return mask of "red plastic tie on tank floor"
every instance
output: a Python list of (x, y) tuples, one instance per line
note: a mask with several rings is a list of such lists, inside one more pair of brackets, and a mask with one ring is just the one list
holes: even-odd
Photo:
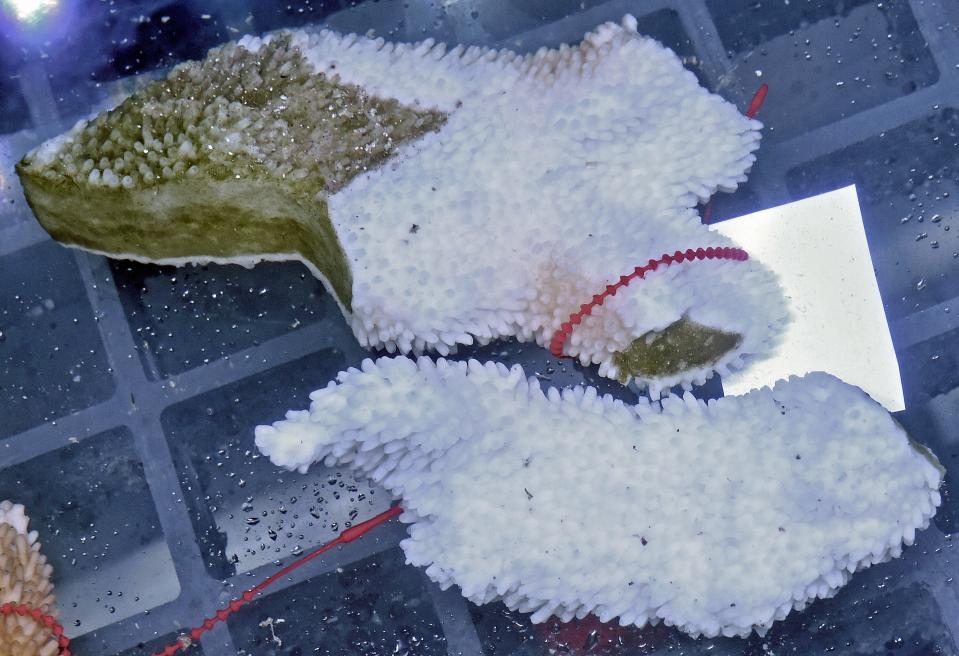
[(64, 629), (53, 616), (45, 613), (41, 609), (22, 604), (6, 603), (0, 606), (0, 616), (18, 615), (22, 617), (29, 617), (35, 620), (40, 624), (46, 626), (57, 639), (59, 647), (59, 652), (61, 656), (71, 656), (71, 652), (69, 648), (70, 642), (69, 638), (64, 635)]
[(765, 101), (769, 89), (768, 84), (763, 83), (754, 94), (752, 98), (745, 114), (747, 117), (751, 119), (755, 117)]
[(176, 641), (157, 653), (153, 656), (174, 656), (178, 651), (185, 650), (201, 639), (203, 634), (213, 629), (218, 623), (226, 621), (229, 617), (254, 599), (258, 594), (271, 585), (322, 554), (338, 546), (352, 542), (377, 527), (402, 513), (402, 508), (397, 505), (363, 522), (344, 530), (333, 540), (323, 545), (312, 552), (298, 559), (243, 593), (239, 598), (232, 600), (229, 604), (201, 623), (198, 627), (183, 635)]
[(603, 292), (592, 297), (591, 301), (580, 306), (554, 334), (550, 344), (550, 351), (557, 358), (563, 357), (563, 348), (574, 327), (578, 325), (608, 298), (615, 295), (621, 289), (637, 278), (644, 278), (646, 273), (654, 271), (660, 266), (668, 266), (674, 263), (681, 263), (685, 261), (722, 259), (740, 261), (746, 261), (749, 256), (745, 250), (733, 247), (710, 247), (705, 248), (689, 249), (685, 251), (676, 251), (672, 254), (665, 254), (656, 260), (651, 260), (645, 265), (636, 267), (631, 273), (620, 277), (618, 281), (607, 286)]

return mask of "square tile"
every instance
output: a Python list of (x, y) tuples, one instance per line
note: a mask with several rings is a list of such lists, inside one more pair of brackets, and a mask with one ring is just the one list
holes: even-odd
[(746, 0), (709, 0), (709, 4), (721, 38), (733, 61), (735, 71), (728, 82), (740, 87), (740, 93), (747, 98), (761, 82), (769, 82), (770, 92), (759, 118), (765, 123), (767, 139), (781, 140), (836, 121), (909, 94), (938, 81), (939, 72), (907, 2), (816, 0), (789, 3)]
[(312, 355), (174, 405), (165, 411), (161, 420), (173, 452), (174, 464), (209, 573), (221, 580), (310, 549), (331, 539), (357, 519), (363, 520), (388, 508), (391, 495), (361, 478), (355, 478), (349, 470), (315, 466), (305, 475), (278, 468), (256, 450), (253, 440), (254, 426), (282, 419), (287, 410), (309, 408), (309, 393), (326, 385), (340, 371), (357, 364), (368, 354), (355, 345), (342, 349), (324, 349)]
[(152, 379), (162, 378), (195, 368), (324, 319), (345, 323), (335, 301), (303, 265), (293, 262), (264, 262), (251, 269), (233, 265), (170, 267), (111, 260), (111, 271), (145, 368)]
[(43, 551), (54, 568), (54, 581), (61, 621), (69, 637), (78, 636), (171, 601), (179, 595), (180, 587), (149, 490), (142, 463), (135, 452), (130, 430), (117, 428), (34, 458), (0, 471), (0, 498), (24, 504), (31, 519), (31, 529), (38, 531)]
[(3, 409), (4, 421), (0, 423), (0, 438), (19, 433), (29, 428), (109, 399), (114, 389), (114, 381), (96, 325), (96, 320), (71, 252), (52, 242), (45, 242), (0, 257), (0, 279), (3, 283), (3, 292), (0, 296), (0, 405)]
[(298, 654), (372, 656), (386, 654), (428, 656), (446, 656), (448, 647), (421, 571), (405, 564), (405, 556), (399, 548), (394, 548), (335, 571), (315, 577), (254, 602), (237, 613), (227, 622), (239, 655), (274, 656)]
[(855, 183), (860, 201), (867, 237), (888, 318), (893, 320), (953, 298), (959, 293), (959, 226), (959, 194), (959, 168), (955, 155), (959, 142), (959, 111), (944, 109), (924, 118), (880, 134), (797, 167), (787, 173), (787, 186), (794, 198), (802, 198)]

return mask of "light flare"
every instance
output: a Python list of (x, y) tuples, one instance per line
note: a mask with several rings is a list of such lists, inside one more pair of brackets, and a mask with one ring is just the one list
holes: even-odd
[(59, 0), (3, 0), (2, 5), (7, 11), (11, 12), (18, 21), (26, 23), (35, 23), (44, 16), (53, 12), (59, 5)]

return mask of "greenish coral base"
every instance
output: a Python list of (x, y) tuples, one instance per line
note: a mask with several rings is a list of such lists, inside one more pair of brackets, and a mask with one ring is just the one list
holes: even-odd
[[(926, 446), (910, 437), (909, 442), (912, 448), (925, 458), (928, 462), (934, 466), (943, 478), (946, 474), (946, 469), (931, 450)], [(899, 424), (900, 428), (908, 435), (908, 432)]]
[(401, 105), (396, 99), (375, 97), (363, 88), (316, 73), (288, 35), (279, 35), (256, 52), (231, 43), (212, 50), (206, 60), (178, 65), (166, 79), (145, 86), (114, 109), (77, 128), (40, 157), (29, 153), (16, 168), (29, 204), (44, 227), (57, 241), (111, 255), (151, 261), (223, 260), (288, 255), (312, 263), (347, 311), (351, 311), (352, 284), (350, 267), (330, 220), (326, 199), (357, 176), (383, 165), (398, 153), (400, 147), (442, 127), (448, 118), (441, 111)]
[(49, 180), (18, 164), (17, 170), (28, 202), (43, 226), (53, 238), (63, 243), (118, 256), (130, 255), (149, 260), (230, 258), (251, 257), (273, 254), (298, 254), (318, 268), (345, 309), (351, 310), (352, 280), (348, 262), (331, 223), (325, 202), (315, 196), (278, 184), (276, 180), (238, 179), (216, 180), (201, 176), (191, 179), (181, 179), (147, 189), (99, 188), (94, 195), (68, 179)]
[(650, 379), (663, 377), (714, 365), (722, 356), (736, 348), (742, 343), (742, 335), (704, 326), (684, 317), (661, 331), (646, 334), (636, 339), (626, 348), (613, 356), (614, 364), (618, 367), (620, 380), (624, 383), (632, 377)]

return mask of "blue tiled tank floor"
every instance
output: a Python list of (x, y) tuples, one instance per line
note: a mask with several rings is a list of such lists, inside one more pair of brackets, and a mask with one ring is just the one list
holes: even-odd
[[(473, 607), (453, 591), (441, 592), (419, 571), (403, 564), (396, 524), (322, 558), (202, 640), (198, 653), (216, 656), (239, 654), (677, 654), (959, 654), (959, 590), (952, 534), (959, 525), (959, 498), (952, 472), (959, 463), (959, 241), (955, 155), (959, 150), (959, 4), (943, 0), (757, 2), (753, 0), (472, 0), (455, 3), (322, 1), (284, 3), (142, 0), (116, 4), (76, 0), (76, 28), (48, 47), (32, 48), (0, 36), (0, 415), (0, 495), (26, 499), (54, 564), (64, 617), (79, 656), (150, 653), (174, 639), (180, 629), (275, 570), (275, 563), (386, 507), (384, 492), (337, 470), (319, 470), (307, 480), (277, 471), (251, 449), (250, 426), (279, 414), (364, 356), (331, 300), (301, 266), (291, 264), (178, 270), (114, 261), (62, 249), (46, 239), (26, 208), (12, 166), (24, 151), (132, 87), (133, 75), (149, 75), (239, 34), (327, 21), (332, 27), (408, 40), (432, 36), (454, 42), (495, 44), (525, 51), (572, 40), (599, 22), (635, 13), (641, 30), (673, 47), (703, 84), (743, 107), (761, 81), (773, 89), (763, 110), (765, 140), (747, 185), (714, 201), (715, 221), (853, 183), (858, 186), (867, 234), (901, 366), (908, 408), (896, 418), (937, 452), (948, 471), (941, 508), (933, 524), (900, 559), (860, 573), (841, 592), (749, 640), (695, 640), (661, 627), (620, 631), (615, 643), (572, 644), (554, 627), (533, 628), (526, 617), (497, 604)], [(627, 400), (633, 393), (535, 347), (506, 342), (460, 353), (520, 363), (550, 385), (593, 384)], [(719, 394), (716, 384), (697, 393)]]

